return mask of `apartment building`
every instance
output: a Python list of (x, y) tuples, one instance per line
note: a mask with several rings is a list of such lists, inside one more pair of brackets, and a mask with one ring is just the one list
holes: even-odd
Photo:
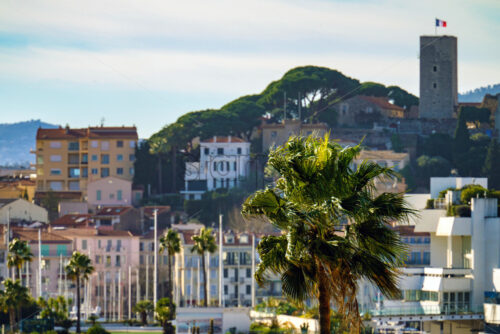
[(110, 176), (132, 181), (134, 173), (133, 165), (135, 158), (135, 149), (138, 138), (136, 127), (89, 127), (85, 129), (58, 128), (54, 129), (38, 129), (36, 139), (36, 148), (32, 153), (36, 154), (37, 191), (43, 192), (51, 190), (55, 192), (81, 192), (82, 199), (87, 200), (87, 183)]
[(200, 199), (203, 193), (220, 188), (230, 188), (237, 187), (240, 183), (249, 173), (250, 151), (250, 143), (240, 138), (232, 136), (214, 136), (214, 137), (200, 142), (200, 158), (199, 162), (190, 162), (186, 163), (185, 178), (185, 188), (181, 193), (185, 195), (185, 199)]
[(5, 224), (12, 223), (32, 222), (37, 221), (47, 223), (48, 221), (48, 213), (46, 209), (21, 198), (11, 198), (1, 199), (0, 197), (0, 224), (7, 225)]
[[(259, 303), (265, 298), (271, 296), (281, 297), (281, 283), (278, 277), (272, 279), (265, 287), (260, 287), (253, 281), (252, 257), (257, 266), (259, 262), (256, 252), (252, 256), (252, 242), (258, 243), (261, 237), (246, 233), (238, 233), (227, 231), (223, 233), (222, 266), (222, 303), (224, 307), (247, 306), (252, 306), (252, 294), (255, 294), (255, 303)], [(191, 253), (191, 249), (194, 244), (192, 237), (197, 234), (199, 230), (181, 230), (180, 234), (183, 247), (181, 253), (176, 256), (175, 267), (175, 291), (174, 296), (178, 306), (196, 306), (203, 302), (205, 286), (203, 279), (201, 257), (197, 254)], [(208, 296), (210, 305), (219, 305), (219, 288), (220, 284), (219, 277), (219, 250), (206, 256), (206, 265), (208, 284)], [(214, 235), (217, 241), (219, 240), (218, 232), (214, 230)]]
[[(386, 300), (371, 311), (377, 321), (402, 322), (430, 333), (468, 333), (482, 330), (485, 314), (489, 317), (487, 321), (500, 323), (500, 312), (496, 312), (496, 304), (487, 297), (496, 295), (495, 273), (500, 264), (500, 219), (498, 215), (498, 202), (496, 198), (472, 198), (468, 204), (470, 209), (453, 214), (447, 207), (456, 205), (455, 199), (460, 198), (459, 194), (460, 190), (448, 190), (443, 205), (439, 205), (437, 209), (426, 209), (420, 207), (419, 215), (415, 220), (414, 233), (428, 233), (430, 237), (430, 264), (401, 268), (401, 278), (399, 284), (402, 298), (394, 300)], [(447, 181), (442, 178), (431, 178), (431, 188), (435, 194), (447, 189), (450, 184), (459, 184), (463, 187), (469, 184), (487, 184), (487, 180), (474, 178), (454, 178), (450, 177)], [(487, 313), (485, 313), (487, 303), (491, 303)], [(429, 198), (437, 200), (431, 192)]]

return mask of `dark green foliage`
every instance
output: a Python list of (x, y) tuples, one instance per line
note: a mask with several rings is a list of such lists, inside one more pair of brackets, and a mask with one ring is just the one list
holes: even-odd
[(399, 172), (400, 176), (404, 178), (407, 186), (407, 191), (409, 192), (413, 191), (417, 188), (416, 175), (415, 168), (411, 165), (413, 164), (408, 164)]
[(426, 203), (425, 209), (434, 209), (434, 199), (428, 199)]
[[(425, 182), (426, 187), (430, 179), (430, 177), (449, 176), (451, 171), (451, 165), (448, 160), (440, 156), (431, 157), (424, 155), (417, 158), (417, 175), (421, 181)], [(424, 184), (419, 184), (423, 186)]]
[(435, 156), (441, 156), (449, 161), (452, 161), (452, 153), (453, 139), (450, 135), (442, 133), (436, 133), (431, 135), (427, 138), (423, 142), (420, 155)]
[(469, 171), (468, 168), (468, 155), (471, 145), (470, 136), (467, 127), (465, 118), (463, 114), (459, 114), (457, 125), (454, 136), (453, 145), (453, 160), (454, 164), (458, 169), (459, 173), (463, 176), (467, 176)]
[(87, 330), (87, 334), (110, 334), (110, 332), (109, 332), (103, 328), (100, 324), (95, 324)]
[(391, 137), (392, 150), (399, 153), (402, 152), (403, 152), (404, 146), (399, 135), (400, 134), (394, 133)]
[(496, 139), (495, 140), (491, 140), (490, 144), (488, 148), (486, 157), (484, 165), (482, 171), (482, 175), (488, 177), (488, 182), (490, 187), (498, 189), (500, 188), (500, 146)]
[(470, 217), (471, 215), (471, 210), (470, 205), (463, 204), (461, 205), (457, 205), (449, 206), (447, 214), (448, 216), (465, 217)]
[(486, 108), (479, 108), (471, 106), (462, 106), (459, 112), (465, 120), (467, 122), (471, 122), (475, 124), (477, 128), (478, 127), (482, 124), (487, 124), (490, 122), (490, 118), (491, 114), (490, 110)]
[(175, 319), (176, 309), (176, 305), (168, 298), (162, 298), (157, 301), (155, 312), (156, 314), (156, 318), (159, 322), (163, 329), (163, 334), (171, 334), (175, 333), (175, 328), (172, 324), (172, 320)]
[(394, 103), (399, 106), (409, 108), (414, 105), (418, 105), (418, 98), (397, 86), (390, 86), (386, 87), (381, 84), (373, 82), (365, 82), (361, 84), (361, 88), (356, 91), (356, 94), (363, 95), (381, 97), (387, 97), (390, 99), (394, 100)]
[(140, 142), (136, 148), (135, 153), (134, 169), (135, 171), (133, 181), (134, 185), (142, 185), (144, 188), (144, 194), (146, 198), (148, 194), (148, 185), (152, 187), (152, 191), (156, 192), (157, 188), (157, 157), (150, 153), (150, 146), (148, 141)]

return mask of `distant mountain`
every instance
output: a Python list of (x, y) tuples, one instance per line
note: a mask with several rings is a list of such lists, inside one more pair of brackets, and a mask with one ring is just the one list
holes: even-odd
[(496, 84), (494, 85), (490, 85), (482, 87), (469, 91), (466, 92), (462, 94), (458, 94), (458, 98), (459, 102), (482, 102), (483, 98), (486, 94), (496, 95), (496, 94), (500, 93), (500, 84)]
[(48, 128), (55, 128), (59, 126), (43, 122), (40, 120), (31, 120), (29, 121), (14, 123), (6, 123), (0, 124), (0, 166), (29, 166), (29, 162), (34, 162), (34, 154), (30, 154), (30, 150), (35, 148), (36, 140), (36, 132), (39, 127)]

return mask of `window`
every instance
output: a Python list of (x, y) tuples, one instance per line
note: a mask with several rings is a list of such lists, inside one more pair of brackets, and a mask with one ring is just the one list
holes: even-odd
[(118, 140), (116, 143), (116, 144), (118, 148), (122, 148), (124, 145), (123, 146), (123, 141), (122, 140)]
[(209, 155), (209, 148), (204, 148), (204, 153), (205, 155)]
[(91, 142), (91, 147), (94, 148), (98, 148), (98, 141), (94, 140), (92, 141)]
[(120, 267), (121, 265), (121, 259), (120, 255), (116, 255), (115, 261), (115, 265), (116, 267)]
[(88, 176), (88, 169), (89, 168), (86, 167), (82, 168), (82, 176), (83, 178), (87, 178)]
[(111, 256), (107, 255), (106, 258), (106, 267), (110, 267), (111, 265)]
[(100, 201), (101, 199), (101, 190), (97, 190), (96, 193), (96, 200)]
[(122, 199), (122, 190), (118, 190), (117, 193), (117, 200), (121, 201)]
[(79, 178), (80, 176), (80, 169), (78, 168), (69, 168), (68, 171), (69, 177), (72, 178)]
[(246, 294), (249, 295), (251, 294), (251, 286), (250, 285), (246, 285)]
[(129, 161), (135, 161), (135, 154), (130, 154), (129, 157)]
[(61, 142), (57, 141), (51, 141), (50, 144), (50, 148), (61, 148), (62, 146)]
[(217, 278), (217, 270), (215, 269), (211, 269), (210, 272), (210, 278), (214, 279)]
[(82, 164), (87, 164), (88, 162), (88, 154), (86, 153), (84, 154), (82, 154), (81, 160)]
[(98, 247), (100, 250), (101, 246), (101, 240), (98, 240)]
[(216, 188), (217, 186), (217, 180), (215, 177), (213, 180), (213, 188)]
[(56, 249), (57, 251), (57, 256), (67, 256), (68, 252), (67, 251), (67, 246), (65, 245), (57, 245)]
[(50, 260), (46, 259), (45, 259), (43, 260), (42, 261), (42, 269), (46, 270), (50, 270)]
[(437, 88), (437, 83), (433, 83), (433, 88)]
[(274, 139), (277, 137), (277, 132), (276, 131), (272, 131), (271, 134), (271, 138)]
[(50, 161), (53, 162), (61, 162), (62, 160), (61, 155), (51, 155), (50, 157)]
[(92, 155), (91, 156), (91, 161), (97, 161), (98, 160), (98, 156), (94, 154)]
[(118, 175), (123, 175), (123, 168), (120, 167), (116, 169), (117, 176)]
[(50, 250), (49, 245), (46, 245), (42, 244), (41, 247), (41, 255), (44, 256), (49, 256), (50, 254)]
[(108, 177), (109, 175), (109, 168), (101, 168), (101, 177)]
[(246, 270), (246, 276), (247, 278), (251, 278), (251, 270), (252, 269), (248, 268)]
[(136, 142), (134, 141), (130, 141), (129, 144), (130, 149), (131, 148), (135, 148), (136, 146)]
[(223, 270), (223, 276), (224, 278), (228, 278), (228, 270), (229, 269), (225, 268)]
[(41, 155), (37, 155), (37, 164), (43, 165), (44, 161), (43, 156)]
[(242, 150), (239, 146), (237, 149), (237, 154), (240, 155), (242, 154)]
[(68, 150), (71, 151), (78, 151), (79, 149), (79, 143), (77, 142), (69, 142), (68, 146)]
[(129, 168), (129, 173), (130, 175), (134, 175), (134, 168), (132, 167)]
[(95, 259), (96, 264), (101, 264), (101, 256), (97, 255), (96, 254)]
[(430, 252), (424, 252), (423, 255), (423, 264), (426, 265), (430, 265)]
[(140, 242), (140, 251), (144, 251), (144, 243), (142, 242)]
[(112, 240), (107, 240), (106, 251), (109, 252), (111, 251), (112, 245)]
[(222, 161), (220, 162), (219, 163), (219, 167), (220, 171), (224, 171), (224, 162)]
[(49, 183), (49, 187), (51, 190), (58, 191), (62, 191), (63, 189), (63, 185), (62, 181), (50, 181)]
[(213, 162), (213, 171), (217, 171), (217, 162)]
[(61, 175), (61, 169), (51, 169), (50, 171), (50, 175)]
[(224, 153), (224, 148), (217, 148), (217, 154), (219, 155), (223, 155)]
[(226, 171), (230, 171), (230, 165), (229, 161), (226, 161)]
[(122, 154), (118, 154), (117, 157), (117, 161), (123, 161), (123, 155)]
[(82, 250), (86, 250), (87, 248), (87, 240), (82, 240)]
[(225, 182), (224, 178), (221, 178), (221, 187), (224, 188), (224, 183), (225, 185), (224, 180)]
[(101, 150), (109, 150), (109, 142), (107, 141), (102, 141), (101, 144)]
[(233, 170), (236, 171), (237, 171), (237, 163), (235, 160), (233, 163)]
[(437, 67), (435, 64), (433, 67), (433, 72), (437, 72)]
[(91, 174), (94, 175), (98, 175), (98, 169), (96, 168), (92, 168), (91, 170)]
[(228, 295), (228, 286), (226, 285), (224, 285), (224, 294), (227, 295)]
[(109, 194), (109, 199), (114, 199), (114, 194), (112, 193)]
[(79, 181), (69, 181), (68, 183), (68, 187), (70, 191), (79, 191), (80, 189), (80, 185)]
[(101, 157), (101, 163), (104, 164), (109, 164), (109, 155), (107, 154), (102, 154)]
[(210, 285), (210, 295), (212, 296), (216, 296), (217, 294), (217, 285)]

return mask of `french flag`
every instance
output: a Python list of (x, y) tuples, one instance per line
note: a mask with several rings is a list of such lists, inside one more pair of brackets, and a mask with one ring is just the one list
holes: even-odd
[(440, 20), (436, 18), (436, 19), (435, 23), (436, 27), (447, 27), (447, 22), (442, 20)]

